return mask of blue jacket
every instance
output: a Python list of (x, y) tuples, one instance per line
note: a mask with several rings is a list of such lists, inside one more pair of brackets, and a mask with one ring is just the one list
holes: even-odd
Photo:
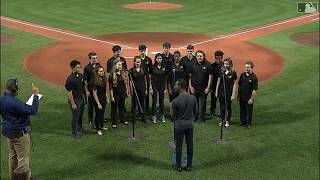
[(39, 97), (35, 95), (33, 101), (32, 106), (28, 105), (14, 97), (16, 96), (10, 93), (4, 93), (4, 95), (0, 97), (0, 113), (2, 117), (3, 121), (2, 122), (2, 134), (7, 137), (9, 137), (13, 135), (26, 130), (30, 125), (30, 115), (34, 115), (37, 113), (39, 104)]

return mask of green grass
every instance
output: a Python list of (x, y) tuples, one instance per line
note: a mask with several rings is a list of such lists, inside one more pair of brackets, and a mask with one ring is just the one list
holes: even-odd
[[(35, 50), (56, 42), (50, 39), (23, 32), (2, 27), (1, 31), (16, 35), (16, 39), (13, 44), (1, 46), (1, 93), (5, 82), (9, 78), (16, 77), (20, 80), (21, 88), (20, 99), (24, 101), (29, 97), (31, 82), (35, 83), (44, 95), (38, 115), (32, 118), (33, 138), (34, 143), (31, 161), (32, 174), (39, 179), (74, 179), (78, 180), (97, 179), (241, 179), (319, 179), (319, 48), (312, 48), (290, 41), (289, 36), (298, 32), (319, 31), (319, 22), (252, 40), (253, 42), (273, 50), (284, 57), (286, 65), (282, 73), (270, 81), (260, 84), (256, 104), (254, 108), (254, 124), (252, 129), (245, 130), (235, 125), (225, 131), (225, 137), (231, 143), (227, 145), (218, 145), (211, 143), (220, 136), (217, 119), (201, 124), (195, 123), (194, 156), (195, 171), (188, 173), (177, 173), (169, 169), (171, 150), (168, 144), (172, 139), (172, 123), (154, 125), (138, 123), (138, 134), (144, 137), (144, 141), (134, 144), (128, 142), (127, 138), (131, 132), (129, 127), (121, 127), (116, 130), (110, 130), (102, 137), (92, 134), (87, 135), (77, 142), (70, 137), (71, 116), (64, 88), (50, 84), (37, 78), (25, 69), (23, 63), (24, 58)], [(186, 6), (178, 11), (154, 12), (129, 11), (121, 8), (120, 4), (130, 1), (119, 0), (112, 3), (101, 0), (91, 2), (76, 0), (61, 1), (21, 0), (1, 0), (1, 15), (8, 16), (54, 27), (90, 34), (135, 31), (173, 31), (215, 34), (233, 31), (298, 15), (296, 11), (296, 1), (269, 1), (265, 0), (251, 1), (238, 0), (232, 1), (195, 1), (189, 0), (172, 2), (181, 2)], [(1, 140), (1, 179), (8, 179), (8, 153), (6, 140), (2, 135)], [(238, 106), (235, 102), (233, 108), (233, 120), (238, 122)], [(166, 108), (168, 113), (168, 103), (166, 99)], [(87, 122), (86, 115), (83, 122)], [(109, 114), (109, 106), (106, 114)]]
[(79, 32), (86, 34), (96, 34), (133, 31), (136, 32), (172, 32), (188, 32), (210, 34), (220, 34), (269, 23), (301, 15), (296, 12), (296, 0), (280, 0), (276, 1), (264, 0), (234, 0), (230, 1), (218, 0), (174, 0), (165, 2), (174, 2), (184, 4), (183, 8), (177, 10), (157, 11), (151, 11), (129, 10), (122, 8), (121, 4), (128, 3), (141, 2), (136, 0), (97, 0), (93, 1), (73, 0), (13, 0), (1, 0), (1, 15), (15, 18), (49, 26)]
[[(84, 136), (79, 142), (70, 138), (70, 119), (71, 115), (66, 102), (65, 88), (52, 85), (38, 79), (25, 70), (22, 64), (23, 58), (34, 50), (53, 42), (49, 39), (14, 30), (3, 28), (1, 32), (7, 32), (15, 35), (17, 39), (12, 45), (1, 46), (1, 80), (2, 84), (10, 77), (18, 77), (22, 85), (19, 99), (26, 100), (29, 95), (31, 82), (35, 82), (45, 96), (41, 101), (39, 114), (33, 118), (33, 139), (34, 143), (31, 161), (32, 174), (40, 179), (123, 179), (127, 178), (132, 179), (289, 179), (319, 179), (319, 68), (319, 49), (309, 47), (290, 41), (288, 37), (294, 33), (309, 31), (316, 31), (320, 23), (314, 23), (309, 25), (270, 35), (252, 41), (276, 51), (286, 59), (286, 66), (282, 73), (273, 80), (260, 85), (256, 104), (254, 108), (254, 127), (250, 130), (245, 130), (235, 125), (225, 131), (225, 137), (231, 144), (225, 145), (216, 145), (211, 142), (220, 136), (216, 120), (201, 124), (196, 123), (195, 128), (194, 151), (194, 163), (195, 171), (188, 173), (176, 173), (170, 169), (170, 157), (171, 151), (168, 145), (172, 138), (172, 123), (154, 125), (150, 123), (144, 124), (138, 123), (138, 133), (144, 137), (144, 141), (137, 143), (129, 143), (127, 139), (130, 133), (130, 127), (121, 127), (116, 130), (111, 130), (102, 137), (92, 134)], [(1, 137), (1, 177), (7, 180), (7, 150), (5, 138)], [(234, 103), (234, 120), (238, 122), (238, 106)], [(83, 122), (87, 122), (86, 116)]]

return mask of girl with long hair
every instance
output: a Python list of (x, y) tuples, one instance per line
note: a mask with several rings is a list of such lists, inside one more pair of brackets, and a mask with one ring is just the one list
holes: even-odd
[[(231, 104), (234, 99), (235, 99), (236, 95), (236, 83), (237, 75), (235, 71), (233, 70), (232, 66), (233, 64), (231, 59), (230, 58), (226, 58), (223, 62), (223, 66), (219, 75), (216, 88), (215, 97), (219, 98), (220, 106), (221, 119), (222, 119), (218, 126), (222, 126), (222, 122), (225, 122), (224, 127), (229, 127), (230, 125), (231, 113), (232, 115)], [(226, 121), (221, 121), (224, 120)]]
[(129, 124), (125, 118), (125, 99), (130, 95), (129, 90), (129, 83), (128, 72), (122, 67), (122, 63), (119, 59), (115, 60), (115, 61), (110, 74), (109, 78), (110, 98), (112, 103), (111, 104), (112, 108), (111, 109), (111, 114), (112, 128), (117, 128), (119, 121), (124, 124), (127, 125)]
[(107, 82), (105, 74), (104, 68), (100, 66), (97, 66), (94, 71), (93, 86), (93, 96), (95, 101), (94, 105), (95, 109), (95, 125), (97, 132), (98, 135), (103, 135), (102, 130), (109, 130), (105, 127), (104, 126), (104, 115), (107, 102), (109, 101), (108, 98)]

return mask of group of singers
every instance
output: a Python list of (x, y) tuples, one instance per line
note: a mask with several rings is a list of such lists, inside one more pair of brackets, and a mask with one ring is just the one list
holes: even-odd
[[(146, 55), (147, 45), (138, 45), (139, 55), (134, 57), (134, 66), (129, 70), (126, 61), (121, 55), (121, 47), (117, 45), (112, 47), (113, 56), (107, 60), (106, 68), (98, 62), (98, 56), (94, 51), (88, 54), (89, 62), (84, 68), (83, 75), (80, 62), (77, 60), (70, 61), (70, 65), (72, 72), (68, 77), (65, 84), (72, 113), (72, 136), (79, 139), (84, 130), (82, 126), (82, 118), (85, 104), (87, 104), (88, 111), (88, 123), (89, 127), (95, 128), (98, 135), (103, 135), (103, 130), (108, 130), (104, 125), (104, 115), (107, 104), (111, 103), (111, 116), (112, 128), (117, 128), (120, 122), (128, 126), (126, 114), (125, 102), (127, 97), (131, 96), (131, 110), (134, 121), (138, 113), (144, 123), (146, 121), (145, 116), (147, 112), (152, 115), (152, 122), (156, 124), (159, 121), (166, 122), (166, 118), (164, 112), (164, 97), (168, 94), (170, 102), (180, 94), (174, 89), (176, 80), (182, 79), (188, 82), (188, 92), (194, 95), (198, 103), (198, 113), (195, 120), (202, 122), (206, 122), (206, 112), (207, 96), (211, 94), (210, 118), (215, 115), (216, 105), (218, 98), (220, 103), (220, 114), (221, 120), (218, 126), (230, 127), (231, 105), (234, 99), (239, 99), (241, 126), (248, 128), (251, 126), (253, 105), (258, 87), (258, 81), (256, 76), (253, 72), (254, 64), (250, 61), (246, 62), (244, 66), (245, 72), (241, 74), (237, 83), (237, 74), (234, 69), (232, 60), (229, 58), (224, 58), (224, 53), (219, 50), (215, 52), (215, 60), (211, 65), (207, 59), (204, 52), (200, 50), (194, 52), (194, 48), (191, 44), (187, 46), (187, 55), (182, 57), (180, 51), (175, 51), (172, 55), (170, 51), (171, 44), (167, 42), (163, 44), (163, 52), (155, 54), (154, 61)], [(149, 97), (152, 96), (152, 105), (150, 112)]]

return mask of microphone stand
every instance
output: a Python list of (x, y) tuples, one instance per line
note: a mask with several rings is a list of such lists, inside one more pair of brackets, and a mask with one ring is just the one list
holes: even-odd
[[(175, 134), (175, 122), (173, 119), (173, 133), (174, 131), (173, 142), (169, 144), (171, 145), (170, 146), (175, 149), (176, 145), (176, 142), (175, 137), (176, 139)], [(175, 78), (176, 80), (175, 75), (175, 69), (172, 69), (173, 73), (173, 81), (175, 84)], [(172, 99), (174, 95), (172, 91)]]
[(226, 92), (225, 77), (225, 72), (224, 69), (222, 73), (223, 73), (222, 79), (223, 77), (223, 86), (224, 96), (225, 112), (225, 116), (222, 118), (221, 123), (220, 138), (221, 139), (216, 140), (215, 143), (218, 144), (228, 144), (228, 142), (227, 141), (223, 139), (223, 132), (224, 124), (227, 119), (228, 115), (227, 103)]
[[(144, 113), (144, 111), (142, 107), (137, 93), (134, 82), (133, 81), (132, 77), (129, 71), (128, 72), (129, 80), (131, 84), (134, 91), (135, 96), (137, 100), (140, 111), (140, 113)], [(132, 123), (132, 135), (130, 138), (129, 136), (129, 140), (133, 142), (139, 141), (143, 138), (139, 137), (138, 138), (135, 134), (135, 118), (133, 118)]]

